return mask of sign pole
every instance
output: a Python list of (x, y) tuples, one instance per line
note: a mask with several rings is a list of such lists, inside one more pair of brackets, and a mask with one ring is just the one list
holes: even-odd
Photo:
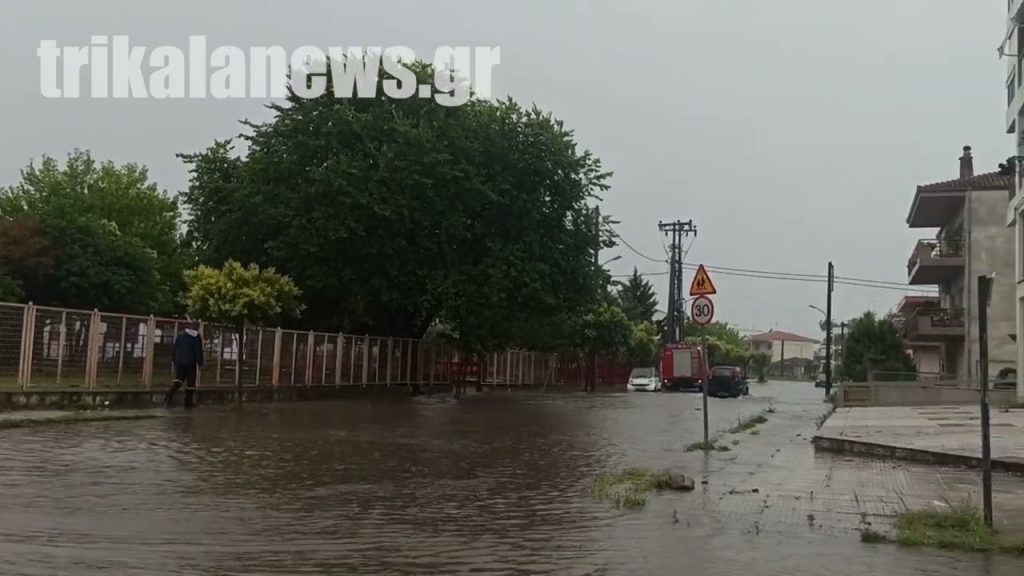
[[(708, 297), (717, 294), (717, 290), (704, 265), (700, 264), (691, 283), (690, 294), (693, 298), (691, 312), (691, 319), (694, 323), (702, 326), (710, 324), (714, 320), (715, 311), (714, 302)], [(701, 384), (704, 439), (705, 448), (710, 444), (710, 438), (708, 404), (708, 387), (710, 379), (707, 350), (705, 346), (701, 348), (700, 353), (705, 373)]]
[[(705, 381), (701, 384), (702, 392), (702, 403), (703, 421), (704, 443), (706, 449), (709, 445), (710, 440), (709, 433), (708, 395), (707, 387), (709, 378), (705, 378)], [(707, 366), (707, 362), (706, 349), (701, 351), (704, 361), (705, 369)]]
[(979, 359), (980, 415), (982, 439), (982, 462), (983, 516), (985, 525), (991, 529), (993, 523), (991, 450), (990, 425), (990, 417), (988, 399), (989, 373), (988, 360), (988, 309), (992, 278), (982, 275), (977, 279), (979, 312), (978, 319), (979, 343)]

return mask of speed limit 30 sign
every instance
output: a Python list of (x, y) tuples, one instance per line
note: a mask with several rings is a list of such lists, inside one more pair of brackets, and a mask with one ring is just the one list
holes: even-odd
[(691, 319), (695, 324), (703, 326), (709, 324), (713, 321), (715, 310), (712, 300), (706, 296), (699, 296), (692, 301), (691, 312)]

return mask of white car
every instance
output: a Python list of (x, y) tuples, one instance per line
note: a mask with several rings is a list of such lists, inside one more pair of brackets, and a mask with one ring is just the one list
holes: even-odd
[(656, 392), (661, 390), (662, 386), (660, 379), (654, 367), (647, 368), (635, 368), (631, 371), (627, 385), (627, 389), (631, 392), (638, 391), (643, 391)]

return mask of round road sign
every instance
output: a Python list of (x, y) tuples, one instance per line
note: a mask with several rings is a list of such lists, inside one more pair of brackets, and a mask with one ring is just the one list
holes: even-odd
[(695, 324), (703, 326), (709, 324), (713, 321), (715, 310), (714, 304), (711, 299), (705, 296), (699, 296), (692, 301), (691, 312), (691, 319)]

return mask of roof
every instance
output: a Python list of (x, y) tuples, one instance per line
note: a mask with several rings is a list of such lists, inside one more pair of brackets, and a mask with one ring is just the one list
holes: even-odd
[(772, 331), (756, 335), (750, 337), (750, 341), (760, 341), (762, 342), (771, 341), (800, 342), (811, 343), (817, 343), (817, 340), (816, 340), (791, 333), (782, 331)]
[(1011, 177), (1008, 175), (1004, 175), (996, 171), (965, 178), (961, 178), (918, 186), (917, 192), (952, 192), (972, 190), (1007, 190), (1011, 182)]

